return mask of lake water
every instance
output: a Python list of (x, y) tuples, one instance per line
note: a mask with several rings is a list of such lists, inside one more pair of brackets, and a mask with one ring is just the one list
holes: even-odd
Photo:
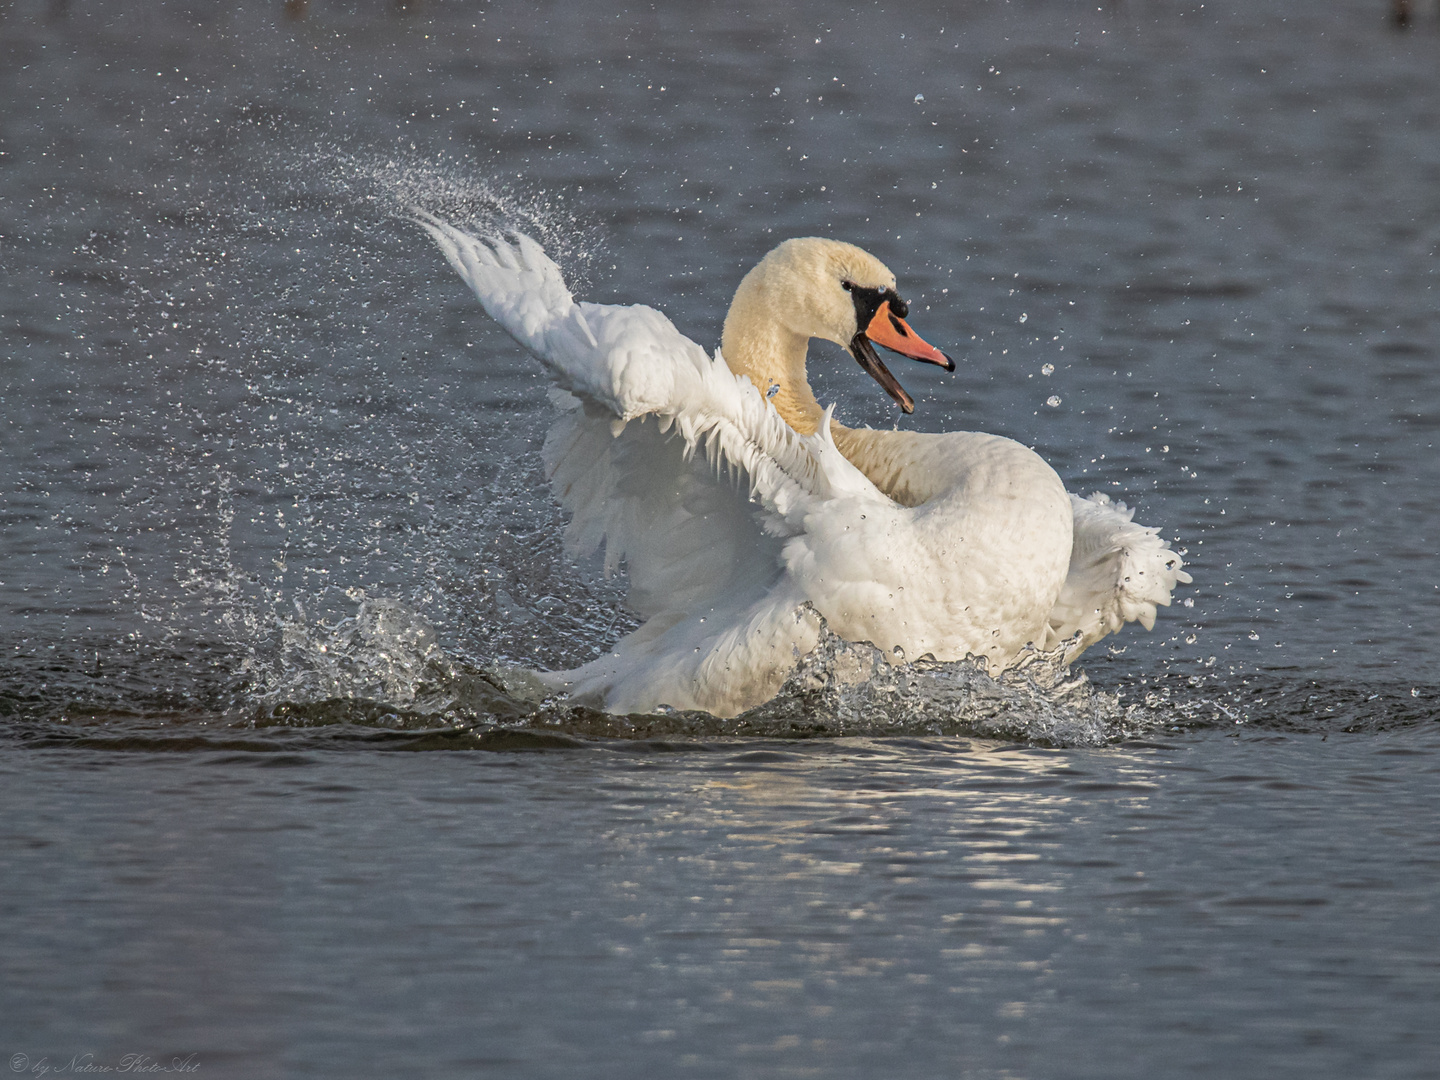
[[(1423, 1077), (1440, 1061), (1440, 676), (1440, 455), (1440, 16), (1423, 7), (1403, 34), (1376, 2), (891, 5), (310, 4), (299, 20), (273, 6), (11, 2), (0, 10), (0, 969), (0, 1050), (21, 1075), (147, 1060), (209, 1076)], [(729, 723), (690, 714), (616, 719), (506, 693), (514, 666), (574, 666), (633, 628), (621, 580), (568, 560), (537, 456), (550, 415), (543, 372), (494, 327), (403, 210), (413, 202), (477, 226), (502, 221), (540, 238), (588, 300), (651, 303), (709, 348), (742, 273), (782, 237), (821, 234), (857, 242), (895, 269), (918, 331), (959, 360), (958, 371), (896, 370), (918, 405), (906, 428), (991, 430), (1034, 445), (1074, 490), (1121, 497), (1182, 549), (1194, 579), (1148, 635), (1135, 627), (1087, 652), (1080, 684), (921, 665), (844, 685), (865, 652), (831, 643), (773, 705)], [(891, 402), (837, 349), (815, 346), (816, 389), (850, 423), (895, 424)]]

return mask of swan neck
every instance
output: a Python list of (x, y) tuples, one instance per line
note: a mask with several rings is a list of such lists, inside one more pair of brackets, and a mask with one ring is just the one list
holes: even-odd
[(806, 371), (808, 337), (787, 328), (771, 314), (774, 308), (764, 289), (763, 263), (742, 280), (724, 324), (721, 349), (727, 365), (736, 376), (745, 375), (769, 399), (780, 416), (796, 431), (808, 435), (816, 432), (824, 414), (808, 382)]

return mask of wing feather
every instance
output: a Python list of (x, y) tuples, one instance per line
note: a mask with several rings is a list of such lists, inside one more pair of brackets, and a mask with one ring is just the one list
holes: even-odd
[(736, 378), (718, 352), (713, 357), (680, 333), (664, 315), (650, 307), (575, 303), (556, 264), (529, 237), (474, 237), (418, 209), (414, 215), (494, 320), (554, 374), (561, 415), (547, 438), (542, 456), (556, 495), (571, 514), (566, 540), (579, 555), (604, 547), (606, 568), (613, 571), (624, 562), (630, 578), (632, 609), (659, 627), (708, 609), (758, 603), (783, 572), (783, 540), (804, 531), (806, 515), (839, 492), (887, 501), (835, 446), (827, 422), (811, 437), (793, 431), (747, 378)]
[(587, 415), (605, 416), (617, 436), (635, 419), (653, 416), (663, 431), (677, 431), (687, 455), (702, 451), (718, 470), (747, 477), (750, 495), (778, 518), (796, 527), (806, 508), (837, 493), (875, 492), (874, 486), (835, 449), (827, 423), (813, 436), (801, 436), (786, 424), (748, 379), (734, 377), (718, 351), (713, 357), (679, 332), (663, 314), (644, 305), (614, 306), (574, 302), (555, 263), (528, 236), (476, 238), (418, 209), (414, 215), (493, 318), (526, 349), (550, 369), (561, 388), (584, 402)]

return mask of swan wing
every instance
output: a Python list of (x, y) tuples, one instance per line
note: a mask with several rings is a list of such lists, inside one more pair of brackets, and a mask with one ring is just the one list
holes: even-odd
[(749, 502), (737, 479), (726, 476), (671, 426), (667, 431), (655, 417), (640, 417), (617, 432), (610, 414), (558, 389), (551, 396), (562, 411), (546, 438), (541, 457), (556, 496), (571, 516), (566, 531), (567, 548), (579, 558), (603, 548), (607, 576), (625, 563), (629, 579), (628, 607), (644, 618), (707, 607), (738, 587), (773, 582), (780, 549), (774, 522), (767, 533), (764, 509)]
[(1193, 580), (1183, 569), (1182, 559), (1158, 534), (1159, 530), (1133, 522), (1133, 510), (1099, 492), (1087, 498), (1071, 495), (1074, 522), (1071, 558), (1066, 580), (1050, 617), (1050, 645), (1058, 644), (1079, 635), (1071, 659), (1108, 634), (1119, 631), (1126, 622), (1137, 621), (1147, 630), (1153, 629), (1157, 606), (1169, 606), (1175, 585)]
[(605, 409), (621, 422), (662, 409), (677, 395), (677, 383), (698, 378), (707, 359), (703, 349), (679, 333), (664, 315), (646, 306), (619, 307), (575, 303), (559, 268), (533, 240), (523, 235), (474, 237), (423, 211), (414, 210), (416, 220), (429, 233), (460, 277), (469, 285), (489, 315), (521, 345), (549, 368), (561, 387)]
[(652, 623), (627, 647), (632, 651), (667, 627), (707, 610), (736, 611), (767, 596), (783, 572), (783, 541), (806, 530), (808, 514), (836, 495), (857, 492), (881, 502), (885, 498), (835, 447), (826, 422), (815, 435), (803, 436), (788, 426), (747, 378), (734, 376), (719, 353), (711, 356), (679, 332), (663, 314), (644, 305), (614, 306), (574, 302), (556, 264), (529, 237), (474, 237), (430, 214), (414, 214), (491, 316), (552, 372), (560, 392), (551, 395), (562, 411), (545, 442), (544, 461), (557, 497), (571, 514), (566, 540), (578, 554), (604, 547), (607, 567), (628, 566), (631, 608)]

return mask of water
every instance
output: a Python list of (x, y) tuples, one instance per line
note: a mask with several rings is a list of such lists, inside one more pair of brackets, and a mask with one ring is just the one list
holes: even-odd
[[(686, 8), (314, 5), (296, 22), (267, 7), (18, 3), (0, 10), (0, 524), (0, 765), (4, 778), (0, 1047), (25, 1070), (195, 1054), (204, 1075), (1196, 1076), (1426, 1076), (1436, 1052), (1437, 742), (1437, 258), (1440, 254), (1440, 27), (1392, 32), (1378, 3), (1104, 6), (1045, 4)], [(728, 725), (700, 715), (613, 718), (535, 700), (520, 669), (583, 663), (632, 627), (620, 581), (566, 559), (537, 458), (550, 411), (540, 370), (497, 332), (402, 210), (413, 201), (472, 223), (505, 220), (539, 237), (589, 300), (651, 303), (709, 347), (742, 272), (783, 236), (821, 233), (860, 243), (896, 270), (918, 331), (961, 360), (957, 372), (897, 371), (918, 405), (906, 426), (995, 430), (1036, 446), (1073, 489), (1122, 497), (1184, 549), (1194, 580), (1155, 628), (1105, 640), (1068, 676), (1042, 660), (998, 683), (963, 665), (880, 667), (866, 648), (827, 641), (775, 703)], [(817, 389), (850, 423), (894, 424), (890, 403), (839, 351), (816, 347)]]

